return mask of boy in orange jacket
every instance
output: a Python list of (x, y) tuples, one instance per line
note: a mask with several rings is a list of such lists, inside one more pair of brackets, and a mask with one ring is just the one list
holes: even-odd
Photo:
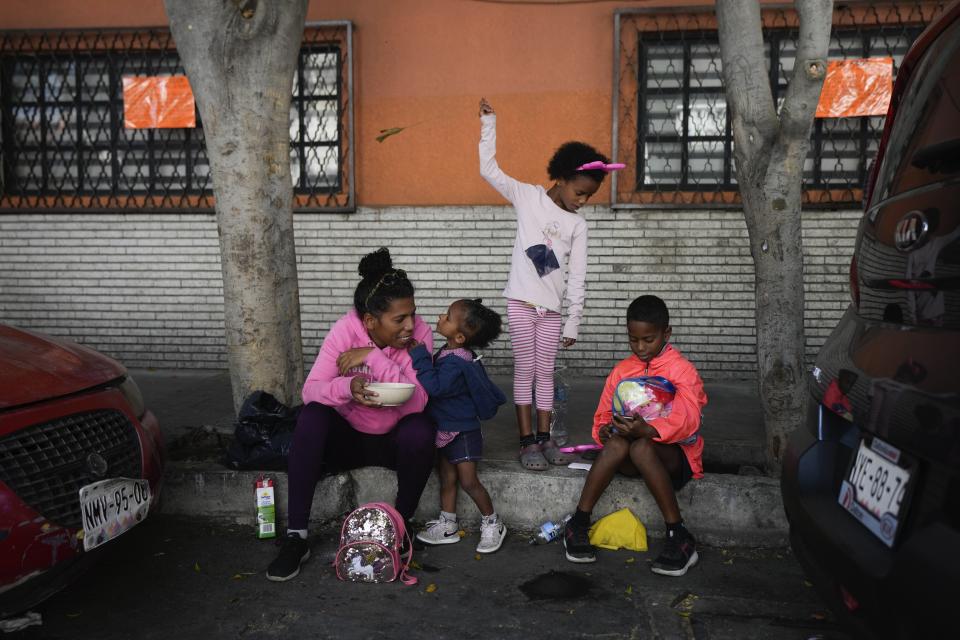
[[(658, 296), (646, 295), (633, 300), (627, 311), (626, 324), (632, 355), (618, 363), (609, 374), (594, 418), (593, 438), (604, 447), (588, 473), (576, 511), (565, 527), (564, 542), (566, 557), (570, 562), (583, 563), (594, 562), (596, 557), (589, 539), (590, 516), (593, 508), (617, 472), (633, 476), (640, 475), (663, 515), (667, 531), (664, 549), (650, 567), (655, 574), (681, 576), (698, 561), (694, 538), (683, 525), (676, 494), (691, 478), (703, 478), (702, 457), (703, 441), (699, 434), (702, 410), (707, 401), (702, 381), (695, 367), (669, 343), (672, 330), (669, 324), (669, 312), (664, 302)], [(658, 375), (670, 381), (676, 389), (670, 413), (666, 417), (652, 418), (649, 422), (638, 416), (613, 415), (612, 402), (617, 385), (622, 379)]]

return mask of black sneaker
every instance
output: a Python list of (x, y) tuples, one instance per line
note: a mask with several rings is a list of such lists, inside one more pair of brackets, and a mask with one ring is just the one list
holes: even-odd
[(571, 562), (576, 563), (592, 563), (596, 561), (595, 551), (589, 540), (589, 526), (579, 525), (569, 520), (564, 529), (563, 542), (565, 550), (566, 559)]
[(685, 528), (681, 527), (667, 536), (663, 550), (651, 566), (651, 571), (658, 574), (677, 577), (685, 575), (688, 569), (697, 563), (699, 558), (695, 546), (695, 539)]
[(301, 564), (310, 557), (309, 542), (295, 533), (288, 533), (282, 542), (279, 554), (269, 566), (266, 573), (267, 579), (273, 581), (286, 581), (296, 577), (299, 573)]

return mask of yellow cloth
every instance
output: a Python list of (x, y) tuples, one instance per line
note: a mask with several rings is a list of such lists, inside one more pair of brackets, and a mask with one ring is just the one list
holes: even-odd
[(606, 549), (614, 550), (622, 548), (643, 552), (647, 551), (647, 540), (645, 527), (629, 508), (624, 508), (607, 515), (597, 521), (591, 528), (589, 532), (590, 543), (595, 546)]

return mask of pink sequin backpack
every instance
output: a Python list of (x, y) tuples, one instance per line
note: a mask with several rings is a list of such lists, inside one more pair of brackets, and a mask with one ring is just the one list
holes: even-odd
[[(344, 521), (341, 532), (340, 543), (334, 562), (338, 579), (347, 581), (373, 583), (391, 582), (399, 578), (404, 584), (413, 585), (419, 582), (417, 578), (408, 574), (408, 569), (412, 560), (412, 542), (402, 517), (393, 507), (384, 503), (375, 502), (362, 505), (350, 513)], [(401, 548), (405, 539), (407, 543), (406, 558), (401, 557)]]

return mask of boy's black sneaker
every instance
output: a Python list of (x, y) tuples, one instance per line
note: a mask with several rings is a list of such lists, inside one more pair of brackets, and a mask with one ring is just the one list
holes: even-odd
[(685, 528), (681, 527), (676, 530), (668, 533), (663, 550), (651, 565), (651, 571), (657, 574), (676, 577), (683, 576), (689, 568), (696, 564), (699, 558), (695, 546), (695, 539)]
[(563, 537), (566, 559), (571, 562), (576, 563), (592, 563), (596, 561), (595, 551), (589, 540), (589, 526), (581, 525), (569, 520), (565, 525)]
[(280, 552), (273, 562), (269, 566), (266, 573), (267, 579), (273, 581), (286, 581), (296, 577), (299, 573), (301, 564), (310, 557), (309, 542), (295, 533), (288, 533), (286, 537), (282, 540)]

